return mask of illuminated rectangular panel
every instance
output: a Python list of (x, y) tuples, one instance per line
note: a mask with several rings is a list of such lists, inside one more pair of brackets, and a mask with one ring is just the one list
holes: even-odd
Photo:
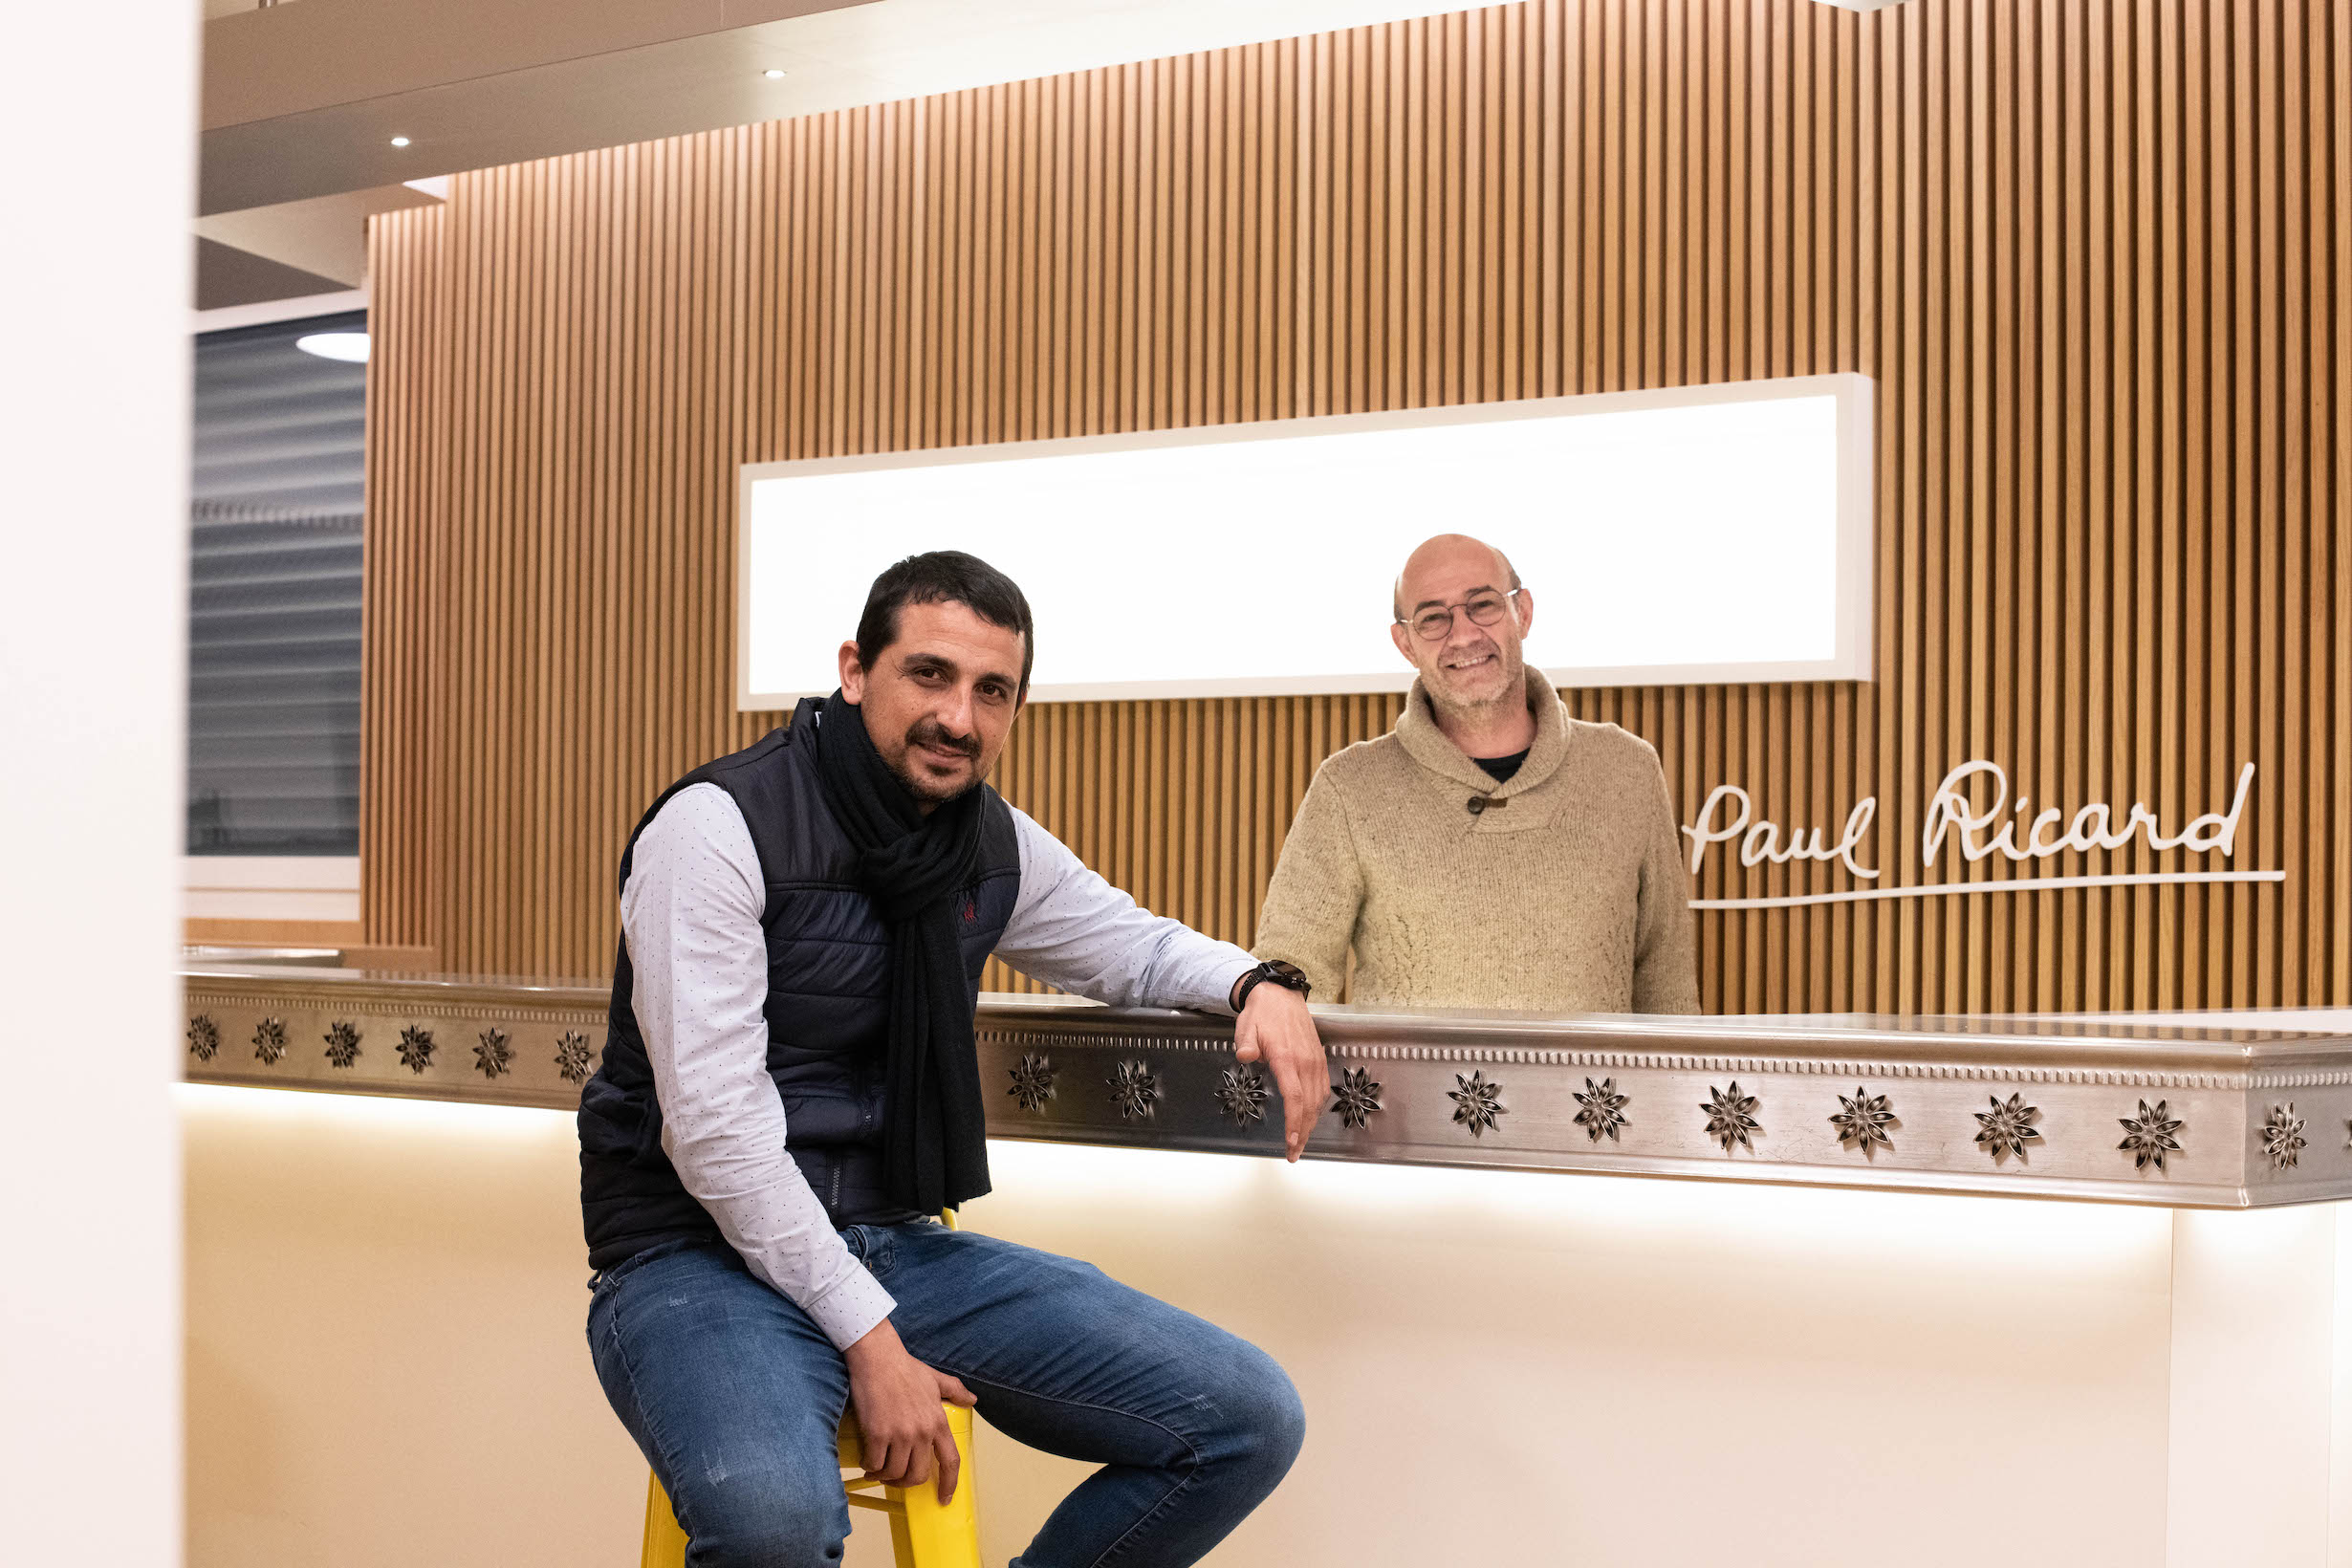
[(1535, 600), (1527, 656), (1561, 686), (1869, 679), (1871, 382), (1841, 375), (750, 466), (741, 471), (736, 675), (739, 708), (774, 709), (837, 685), (836, 650), (853, 630), (872, 577), (906, 554), (953, 547), (980, 555), (1020, 582), (1036, 616), (1035, 701), (1401, 691), (1412, 673), (1389, 639), (1392, 579), (1414, 544), (1441, 531), (1474, 533), (1506, 550)]

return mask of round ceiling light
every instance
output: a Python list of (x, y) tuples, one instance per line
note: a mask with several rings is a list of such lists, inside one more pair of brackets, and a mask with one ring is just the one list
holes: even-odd
[(327, 332), (306, 335), (297, 338), (294, 347), (306, 353), (332, 360), (364, 364), (369, 359), (369, 336), (363, 332)]
[(390, 139), (390, 145), (396, 148), (405, 148), (411, 144), (411, 139), (403, 135), (398, 135)]
[(771, 80), (781, 79), (786, 76), (786, 72), (779, 68), (768, 68), (761, 73), (765, 78)]

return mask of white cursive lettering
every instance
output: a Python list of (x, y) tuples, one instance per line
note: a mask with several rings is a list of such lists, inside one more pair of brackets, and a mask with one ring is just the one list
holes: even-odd
[[(1994, 853), (1994, 844), (1978, 845), (1973, 836), (2002, 816), (2008, 789), (2005, 772), (1996, 764), (1987, 761), (1971, 761), (1949, 772), (1929, 802), (1921, 839), (1921, 863), (1932, 865), (1950, 827), (1960, 828), (1960, 848), (1966, 860), (1972, 863)], [(1989, 774), (1994, 783), (1993, 802), (1982, 815), (1975, 814), (1963, 788), (1967, 780), (1981, 774)]]
[[(1751, 804), (1747, 792), (1735, 785), (1722, 784), (1715, 787), (1702, 807), (1695, 825), (1683, 827), (1679, 830), (1691, 838), (1690, 869), (1694, 876), (1700, 871), (1704, 855), (1709, 845), (1728, 841), (1739, 836), (1747, 824)], [(1738, 808), (1737, 818), (1720, 830), (1714, 826), (1716, 810), (1727, 800), (1736, 800)]]
[[(2017, 817), (2029, 808), (2030, 797), (2020, 795), (2014, 809), (2006, 806), (2008, 779), (1999, 765), (1980, 760), (1958, 765), (1947, 774), (1930, 800), (1921, 838), (1921, 864), (1931, 867), (1947, 839), (1956, 832), (1958, 849), (1971, 864), (1999, 853), (2015, 863), (2046, 859), (2070, 849), (2084, 852), (2123, 849), (2144, 833), (2150, 849), (2233, 853), (2235, 837), (2255, 771), (2251, 762), (2240, 769), (2230, 811), (2197, 816), (2176, 835), (2166, 835), (2157, 817), (2143, 803), (2134, 801), (2125, 810), (2121, 827), (2114, 825), (2114, 808), (2099, 801), (2079, 808), (2063, 836), (2044, 837), (2062, 817), (2058, 808), (2048, 808), (2032, 817), (2023, 848), (2016, 843)], [(1967, 784), (1982, 776), (1993, 783), (1992, 800), (1980, 814), (1970, 802)]]
[[(1780, 844), (1778, 825), (1764, 819), (1751, 825), (1752, 800), (1743, 788), (1728, 784), (1716, 786), (1702, 806), (1696, 824), (1679, 830), (1691, 839), (1690, 870), (1697, 875), (1709, 845), (1739, 840), (1741, 865), (1750, 867), (1766, 862), (1784, 864), (1795, 860), (1841, 861), (1854, 876), (1874, 880), (1880, 872), (1862, 864), (1856, 855), (1876, 813), (1876, 797), (1864, 797), (1851, 809), (1839, 842), (1827, 844), (1824, 831), (1818, 827), (1792, 831), (1785, 850)], [(1736, 803), (1736, 817), (1718, 825), (1718, 811), (1728, 803)]]
[[(2021, 795), (2011, 804), (2007, 772), (1994, 762), (1977, 759), (1952, 767), (1929, 797), (1920, 839), (1921, 865), (1931, 868), (1949, 844), (1970, 864), (1996, 856), (2021, 865), (2069, 852), (2116, 852), (2142, 838), (2151, 850), (2232, 855), (2256, 770), (2250, 762), (2238, 771), (2228, 811), (2204, 813), (2171, 835), (2144, 802), (2133, 801), (2120, 811), (2108, 802), (2087, 802), (2068, 817), (2061, 807), (2034, 808), (2032, 797)], [(1698, 875), (1710, 845), (1736, 843), (1742, 867), (1807, 860), (1842, 862), (1857, 879), (1875, 880), (1880, 874), (1859, 858), (1878, 808), (1875, 795), (1856, 801), (1835, 844), (1819, 827), (1786, 830), (1774, 821), (1755, 817), (1750, 795), (1740, 786), (1723, 784), (1710, 792), (1694, 824), (1680, 829), (1691, 841), (1690, 869)], [(2035, 885), (2101, 885), (2145, 882), (2279, 881), (2284, 873), (2181, 871), (2002, 881), (1999, 889), (2023, 890)], [(1743, 907), (1984, 889), (1983, 883), (1929, 884), (1909, 887), (1746, 900), (1698, 901), (1708, 907)], [(1971, 795), (1990, 793), (1981, 811)]]

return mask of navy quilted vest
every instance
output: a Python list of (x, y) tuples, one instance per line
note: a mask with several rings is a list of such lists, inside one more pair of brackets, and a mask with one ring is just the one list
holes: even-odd
[[(913, 1218), (886, 1196), (882, 1168), (889, 946), (887, 932), (855, 881), (855, 854), (825, 803), (816, 763), (817, 700), (806, 700), (790, 724), (745, 750), (694, 770), (663, 793), (641, 819), (621, 860), (620, 882), (626, 885), (636, 838), (673, 794), (693, 784), (713, 783), (733, 797), (751, 831), (765, 882), (764, 926), (769, 969), (767, 1068), (786, 1111), (787, 1145), (837, 1226)], [(578, 1115), (584, 1223), (591, 1268), (609, 1269), (651, 1245), (681, 1238), (720, 1236), (714, 1221), (682, 1185), (661, 1144), (662, 1113), (632, 1004), (633, 974), (624, 941), (617, 953), (607, 1037), (599, 1069), (584, 1087)], [(961, 896), (961, 948), (975, 1006), (981, 970), (1012, 915), (1019, 885), (1018, 845), (1010, 811), (990, 792), (976, 880)]]

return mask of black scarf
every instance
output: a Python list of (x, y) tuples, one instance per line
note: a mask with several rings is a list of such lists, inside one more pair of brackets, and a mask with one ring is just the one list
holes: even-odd
[(989, 788), (979, 784), (926, 815), (872, 745), (861, 711), (837, 691), (822, 705), (817, 763), (827, 804), (857, 852), (859, 880), (890, 934), (884, 1170), (891, 1198), (911, 1209), (930, 1214), (990, 1191), (971, 999), (957, 939), (955, 899), (975, 878)]

